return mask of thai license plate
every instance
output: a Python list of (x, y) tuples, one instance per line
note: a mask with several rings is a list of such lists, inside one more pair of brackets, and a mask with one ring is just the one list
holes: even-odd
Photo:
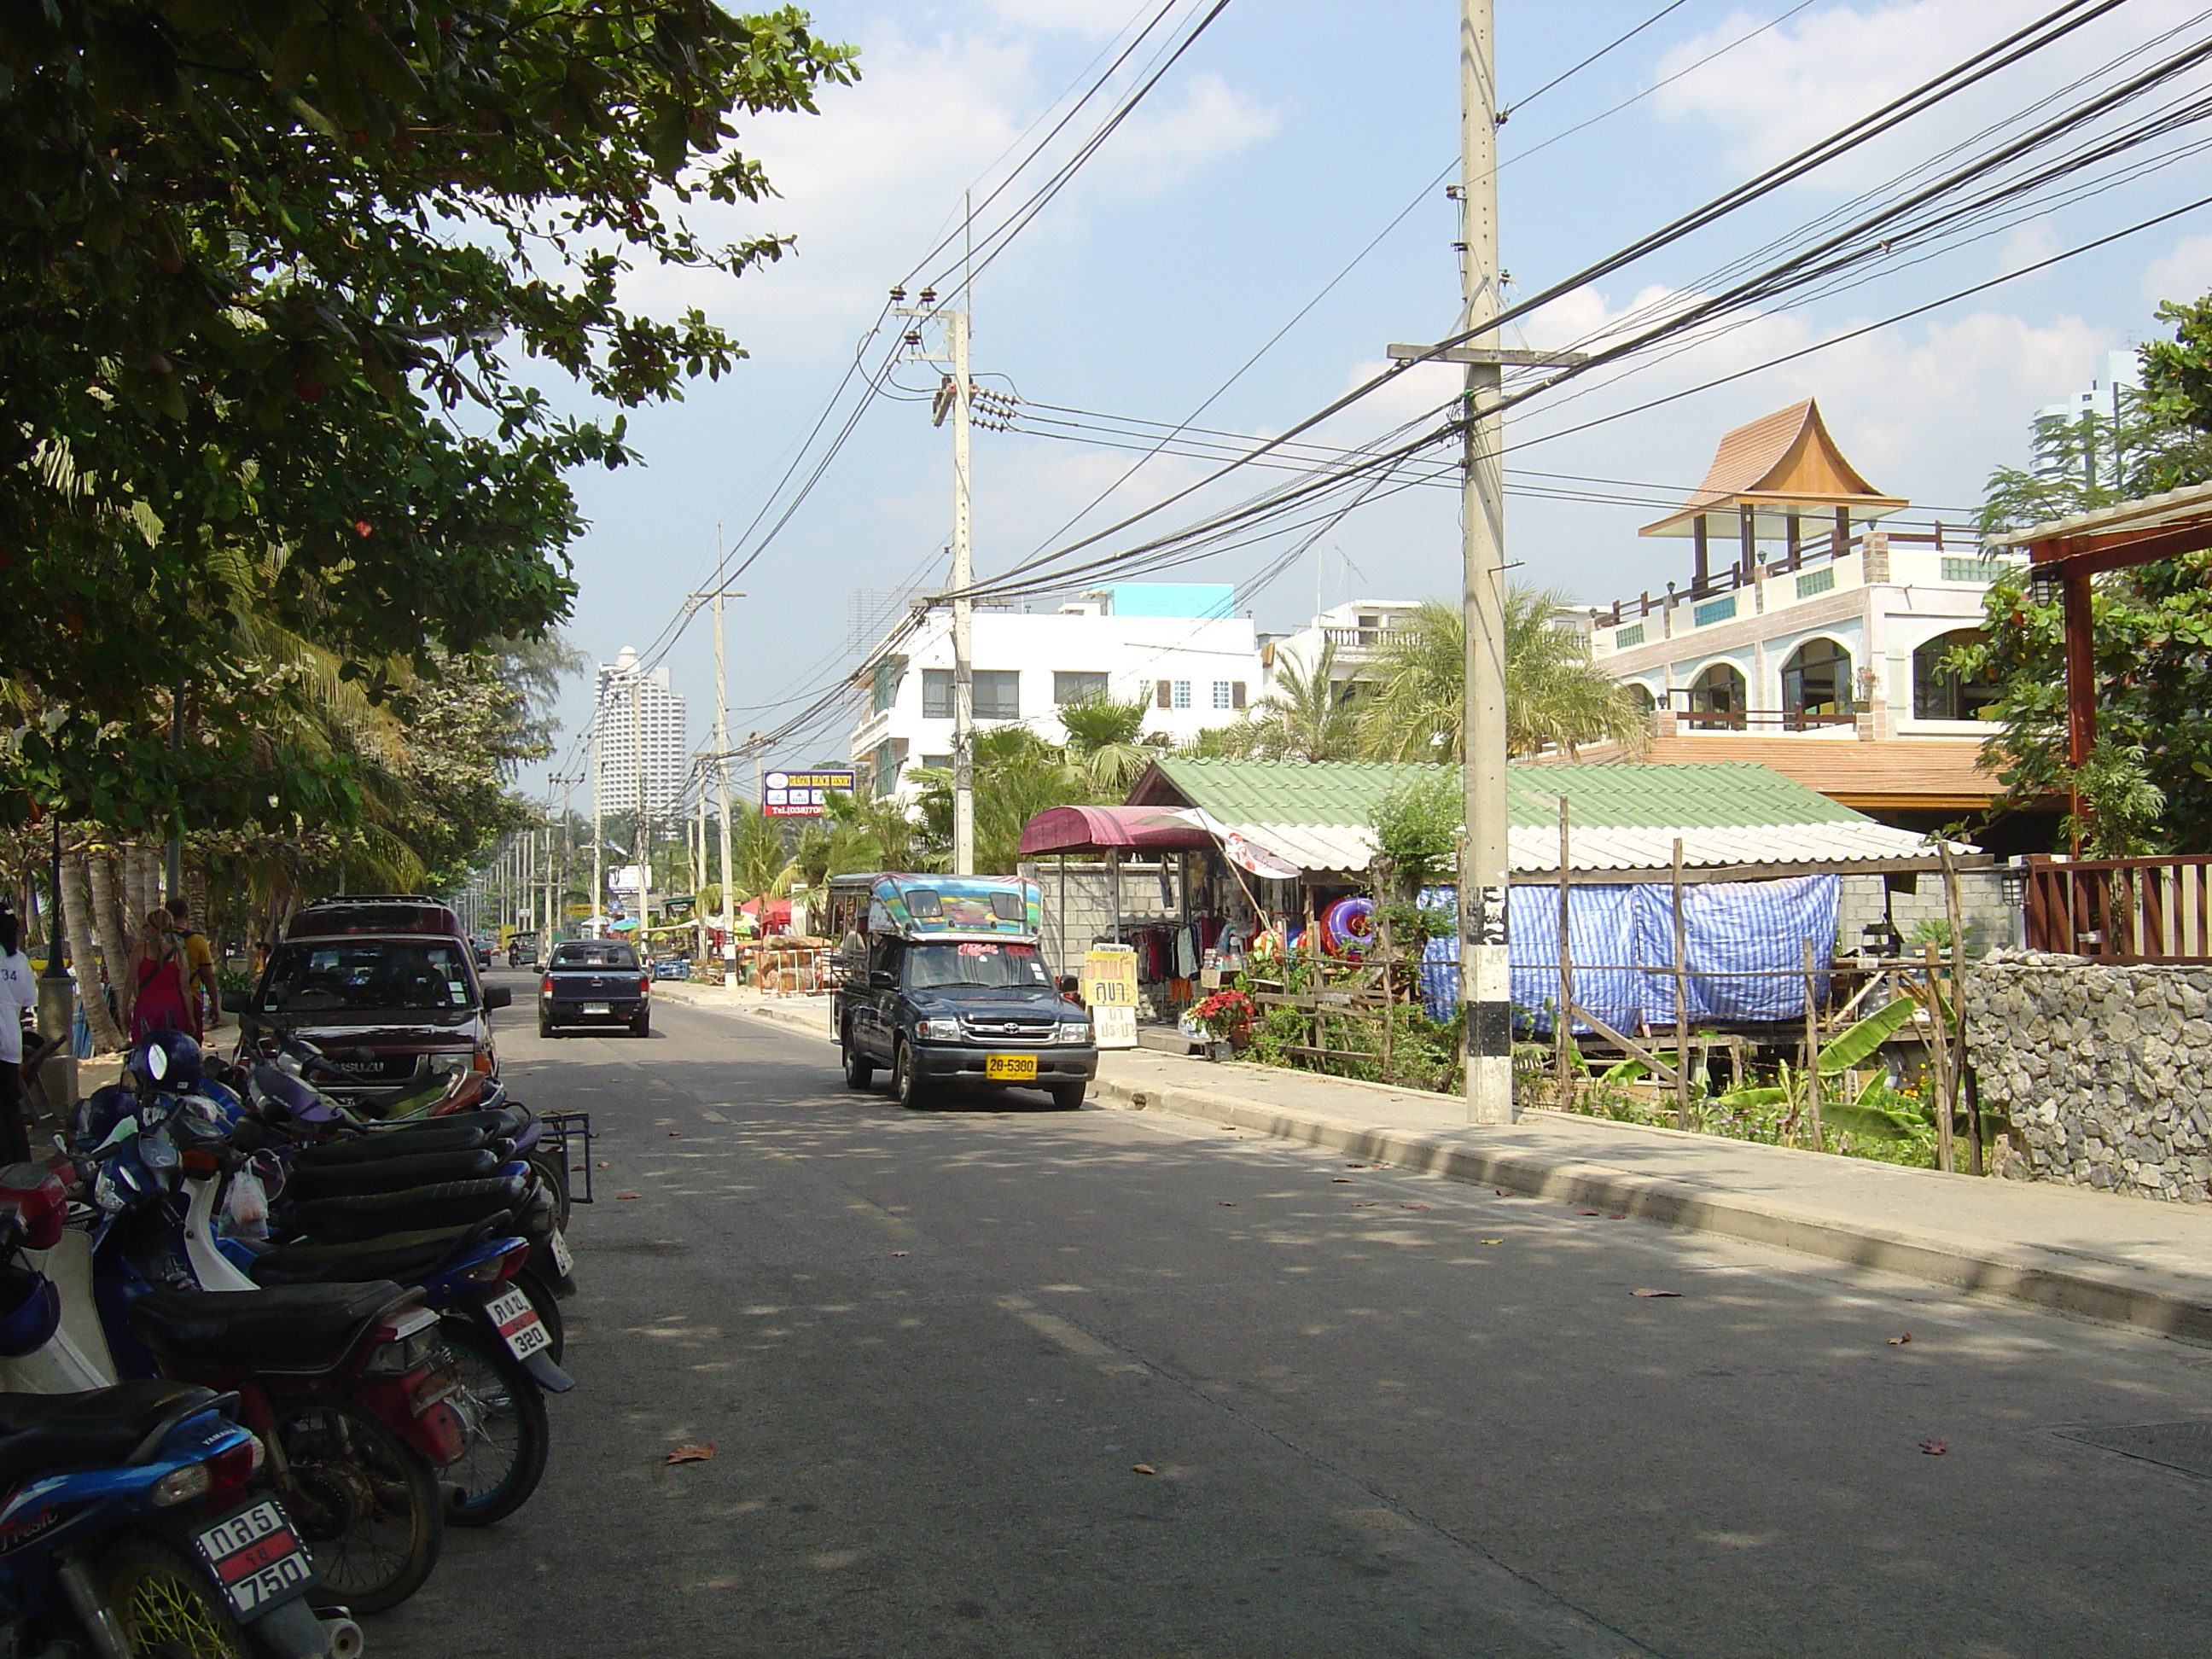
[(558, 1272), (564, 1277), (572, 1273), (574, 1266), (572, 1252), (567, 1244), (562, 1231), (556, 1225), (551, 1232), (549, 1243)]
[(196, 1547), (222, 1589), (234, 1610), (241, 1617), (252, 1617), (313, 1581), (313, 1562), (277, 1502), (268, 1498), (248, 1505), (196, 1534)]
[(517, 1288), (486, 1304), (486, 1311), (515, 1358), (520, 1360), (540, 1350), (550, 1347), (552, 1339), (524, 1291)]
[(1033, 1054), (989, 1054), (986, 1060), (986, 1076), (988, 1080), (1010, 1082), (1031, 1081), (1037, 1076), (1037, 1058)]
[(602, 1003), (585, 1003), (581, 1011), (586, 1015), (608, 1016), (611, 1012), (611, 1004)]

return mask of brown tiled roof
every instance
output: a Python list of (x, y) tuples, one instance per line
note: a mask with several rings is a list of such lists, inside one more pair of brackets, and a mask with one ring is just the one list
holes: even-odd
[(1813, 505), (1863, 506), (1892, 509), (1909, 503), (1878, 494), (1841, 453), (1826, 430), (1815, 401), (1808, 398), (1733, 429), (1723, 436), (1703, 483), (1676, 512), (1638, 532), (1644, 536), (1681, 533), (1676, 526), (1712, 507), (1729, 506), (1746, 497), (1768, 501), (1802, 501)]

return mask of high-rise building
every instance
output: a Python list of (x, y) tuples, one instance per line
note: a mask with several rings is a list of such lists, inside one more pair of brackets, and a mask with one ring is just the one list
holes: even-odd
[(2112, 436), (2120, 420), (2122, 392), (2140, 388), (2140, 365), (2136, 351), (2127, 349), (2106, 353), (2100, 376), (2069, 399), (2038, 409), (2030, 421), (2029, 471), (2046, 482), (2072, 472), (2089, 484), (2111, 482), (2102, 475), (2110, 463)]
[(673, 690), (667, 665), (642, 672), (635, 649), (625, 645), (613, 664), (599, 664), (592, 732), (599, 744), (602, 807), (611, 813), (635, 807), (641, 793), (648, 814), (668, 815), (681, 801), (690, 768), (685, 699)]

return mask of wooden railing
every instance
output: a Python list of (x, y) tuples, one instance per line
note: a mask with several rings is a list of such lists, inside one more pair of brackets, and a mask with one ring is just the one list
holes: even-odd
[(2037, 854), (2028, 860), (2026, 910), (2027, 944), (2031, 950), (2081, 956), (2112, 963), (2212, 962), (2212, 856), (2180, 856), (2074, 861)]

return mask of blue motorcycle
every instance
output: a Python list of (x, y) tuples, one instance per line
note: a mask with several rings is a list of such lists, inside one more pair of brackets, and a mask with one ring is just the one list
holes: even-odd
[[(0, 1394), (0, 1651), (29, 1659), (139, 1659), (144, 1656), (189, 1654), (198, 1659), (355, 1659), (363, 1646), (360, 1629), (344, 1613), (319, 1620), (303, 1599), (316, 1578), (307, 1546), (260, 1477), (265, 1453), (260, 1439), (233, 1419), (238, 1397), (179, 1382), (145, 1380), (72, 1394)], [(0, 1176), (0, 1356), (26, 1355), (49, 1341), (60, 1322), (55, 1286), (15, 1258), (18, 1249), (50, 1249), (60, 1240), (67, 1202), (59, 1182), (36, 1165), (13, 1165)]]

